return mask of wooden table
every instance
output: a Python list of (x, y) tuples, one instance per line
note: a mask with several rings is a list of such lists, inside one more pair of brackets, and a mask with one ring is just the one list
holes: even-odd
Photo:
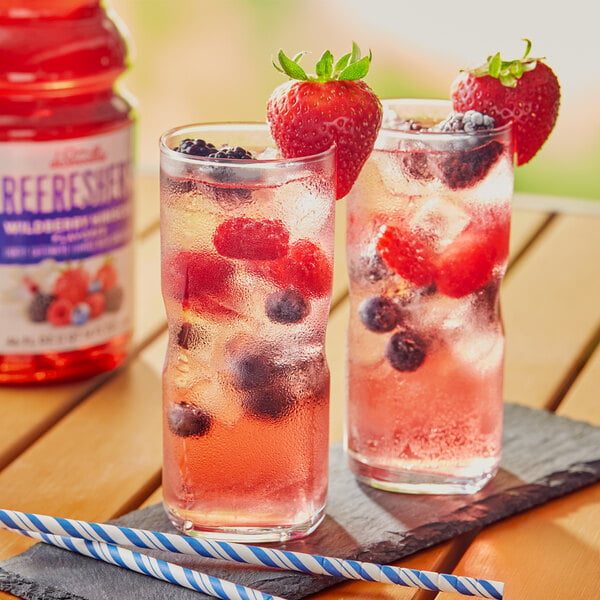
[[(0, 507), (98, 521), (114, 518), (143, 505), (159, 502), (161, 475), (160, 377), (165, 347), (166, 327), (159, 283), (158, 183), (155, 176), (139, 175), (137, 188), (136, 273), (137, 308), (133, 355), (125, 368), (85, 382), (47, 388), (0, 388)], [(503, 290), (503, 311), (507, 335), (505, 399), (600, 425), (600, 202), (516, 195), (511, 244), (512, 259)], [(600, 483), (523, 514), (410, 557), (399, 565), (505, 581), (507, 600), (595, 598), (600, 594)], [(348, 305), (343, 251), (336, 256), (334, 295), (328, 338), (328, 354), (332, 371), (331, 441), (342, 438), (343, 351)], [(438, 594), (389, 585), (357, 582), (341, 585), (317, 596), (322, 599), (400, 599), (459, 598), (454, 594)], [(16, 555), (34, 543), (18, 534), (0, 530), (0, 560)], [(343, 250), (344, 204), (340, 202), (336, 244)], [(0, 591), (0, 599), (15, 598)]]

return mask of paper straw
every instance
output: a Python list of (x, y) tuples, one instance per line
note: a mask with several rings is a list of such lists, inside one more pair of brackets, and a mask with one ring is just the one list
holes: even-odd
[(260, 591), (158, 559), (105, 542), (93, 541), (67, 536), (56, 535), (19, 529), (12, 530), (37, 540), (63, 549), (167, 582), (198, 591), (223, 600), (286, 600), (277, 596), (273, 596)]
[(201, 556), (320, 575), (328, 575), (348, 579), (374, 581), (443, 592), (454, 592), (469, 596), (502, 600), (505, 585), (500, 582), (378, 564), (254, 546), (130, 528), (0, 509), (0, 525), (8, 528), (34, 530), (46, 533), (63, 534), (84, 539), (95, 540), (140, 548), (164, 550), (182, 554), (195, 554)]

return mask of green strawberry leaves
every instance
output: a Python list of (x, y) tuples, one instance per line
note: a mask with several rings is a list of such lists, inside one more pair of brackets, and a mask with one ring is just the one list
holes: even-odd
[(504, 86), (513, 88), (516, 87), (518, 80), (522, 77), (524, 73), (533, 70), (536, 66), (537, 62), (543, 58), (529, 58), (532, 44), (530, 40), (524, 39), (526, 46), (525, 52), (521, 58), (508, 61), (502, 60), (501, 56), (499, 52), (487, 58), (486, 63), (477, 68), (470, 71), (475, 77), (486, 76), (490, 76), (499, 80)]
[(279, 51), (277, 56), (279, 64), (273, 63), (275, 68), (292, 79), (322, 82), (333, 81), (349, 81), (363, 79), (368, 72), (373, 54), (363, 57), (357, 44), (353, 42), (351, 52), (343, 56), (335, 62), (332, 54), (328, 49), (323, 53), (316, 65), (315, 69), (316, 75), (312, 76), (307, 75), (306, 71), (300, 66), (299, 61), (305, 53), (301, 52), (293, 58), (288, 57), (283, 50)]

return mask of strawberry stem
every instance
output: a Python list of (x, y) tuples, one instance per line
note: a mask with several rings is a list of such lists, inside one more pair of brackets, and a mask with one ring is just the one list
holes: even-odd
[(531, 50), (532, 44), (530, 40), (525, 38), (526, 47), (522, 57), (517, 59), (506, 61), (501, 58), (500, 52), (488, 57), (485, 63), (479, 67), (469, 71), (474, 77), (489, 76), (498, 79), (505, 87), (516, 87), (518, 80), (522, 77), (525, 72), (533, 70), (539, 60), (543, 60), (543, 58), (530, 58), (529, 54)]
[(273, 66), (280, 72), (295, 80), (313, 81), (325, 83), (329, 81), (356, 80), (364, 78), (368, 72), (372, 58), (372, 54), (363, 57), (357, 44), (352, 42), (352, 51), (344, 55), (335, 62), (332, 54), (328, 49), (323, 53), (316, 64), (315, 70), (316, 74), (309, 76), (299, 63), (305, 52), (297, 53), (293, 59), (289, 58), (282, 49), (277, 53), (278, 64), (273, 60)]

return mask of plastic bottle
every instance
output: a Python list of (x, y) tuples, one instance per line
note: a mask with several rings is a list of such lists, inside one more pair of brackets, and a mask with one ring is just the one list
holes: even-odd
[(124, 37), (99, 0), (0, 0), (0, 305), (0, 384), (47, 383), (87, 378), (116, 367), (127, 357), (131, 335), (133, 278), (132, 213), (133, 114), (131, 104), (115, 90), (115, 82), (126, 68), (127, 49)]

